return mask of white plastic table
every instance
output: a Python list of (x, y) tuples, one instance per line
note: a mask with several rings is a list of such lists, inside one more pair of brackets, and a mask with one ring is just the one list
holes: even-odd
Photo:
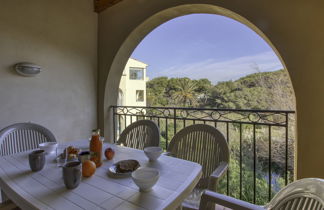
[[(93, 210), (98, 209), (145, 209), (149, 210), (162, 209), (174, 209), (180, 205), (182, 201), (186, 198), (197, 183), (201, 176), (201, 167), (199, 164), (175, 158), (162, 155), (156, 162), (149, 162), (143, 151), (113, 145), (105, 144), (104, 148), (111, 146), (115, 148), (115, 158), (111, 161), (105, 160), (102, 166), (96, 170), (96, 174), (89, 178), (83, 178), (80, 184), (76, 189), (70, 190), (66, 189), (62, 177), (62, 168), (57, 167), (55, 161), (55, 154), (46, 156), (46, 164), (43, 170), (36, 172), (32, 172), (29, 167), (28, 158), (28, 152), (18, 154), (9, 156), (0, 157), (0, 187), (12, 201), (13, 201), (22, 209), (56, 209), (60, 210), (89, 209)], [(107, 174), (109, 166), (115, 162), (126, 159), (135, 159), (139, 161), (142, 166), (156, 168), (160, 171), (160, 177), (157, 183), (150, 192), (139, 192), (138, 188), (130, 177), (126, 178), (110, 178)], [(69, 142), (64, 144), (77, 146), (83, 149), (88, 148), (88, 141), (78, 141), (76, 142)]]

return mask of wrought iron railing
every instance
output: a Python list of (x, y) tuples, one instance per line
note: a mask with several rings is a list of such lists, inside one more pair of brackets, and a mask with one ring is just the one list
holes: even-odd
[[(161, 145), (166, 150), (171, 139), (179, 130), (189, 125), (201, 123), (214, 126), (220, 130), (226, 138), (230, 148), (231, 154), (231, 163), (226, 177), (221, 183), (223, 192), (235, 197), (255, 203), (262, 204), (271, 199), (276, 192), (283, 186), (287, 185), (293, 178), (294, 131), (295, 124), (294, 115), (295, 111), (273, 110), (255, 110), (233, 109), (190, 108), (170, 107), (147, 107), (125, 106), (112, 106), (114, 127), (114, 142), (116, 140), (123, 129), (133, 122), (142, 119), (149, 119), (155, 121), (160, 128), (162, 139)], [(264, 189), (264, 183), (266, 183), (268, 189)], [(238, 186), (230, 183), (239, 183)], [(263, 195), (265, 190), (267, 195)], [(235, 170), (238, 166), (239, 170)]]

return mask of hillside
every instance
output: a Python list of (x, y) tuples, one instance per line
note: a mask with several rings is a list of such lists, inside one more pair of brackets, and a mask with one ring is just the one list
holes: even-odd
[(192, 80), (188, 78), (175, 78), (159, 77), (152, 80), (147, 83), (147, 92), (148, 106), (158, 106), (203, 107), (223, 108), (244, 109), (272, 109), (295, 110), (295, 105), (294, 94), (288, 74), (285, 70), (277, 70), (279, 71), (257, 73), (245, 76), (235, 81), (230, 81), (220, 82), (213, 86), (208, 79)]

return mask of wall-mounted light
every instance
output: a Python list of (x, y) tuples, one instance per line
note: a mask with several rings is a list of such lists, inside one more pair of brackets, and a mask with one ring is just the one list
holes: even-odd
[(17, 63), (15, 66), (15, 70), (21, 75), (26, 76), (34, 76), (40, 73), (41, 71), (41, 67), (37, 65), (32, 63), (22, 62), (21, 63)]

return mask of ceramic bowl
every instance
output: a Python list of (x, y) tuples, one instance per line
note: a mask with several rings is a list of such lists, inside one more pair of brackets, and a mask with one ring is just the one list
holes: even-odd
[(150, 161), (155, 161), (159, 158), (163, 151), (161, 147), (145, 147), (144, 150), (145, 155), (147, 156)]
[(57, 145), (59, 145), (55, 142), (46, 142), (39, 144), (39, 148), (45, 151), (46, 154), (50, 154), (56, 151)]
[(131, 174), (132, 179), (137, 186), (139, 187), (140, 191), (146, 192), (151, 190), (154, 185), (155, 185), (159, 178), (159, 172), (157, 169), (144, 167), (140, 167)]

